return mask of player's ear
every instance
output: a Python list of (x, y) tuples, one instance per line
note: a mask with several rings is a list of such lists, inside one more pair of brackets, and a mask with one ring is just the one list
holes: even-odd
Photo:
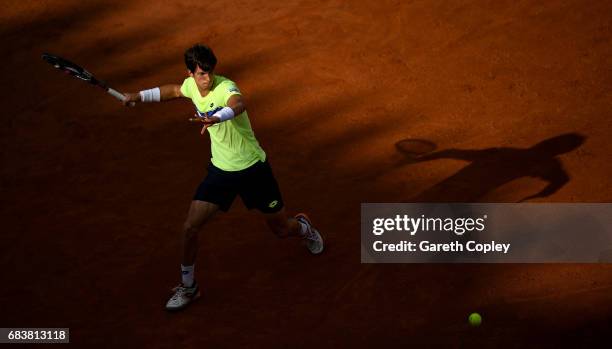
[(194, 77), (194, 74), (189, 70), (187, 70), (187, 72), (190, 77)]

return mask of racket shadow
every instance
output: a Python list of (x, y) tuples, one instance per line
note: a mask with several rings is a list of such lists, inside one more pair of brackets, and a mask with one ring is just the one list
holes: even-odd
[(397, 151), (401, 154), (405, 156), (404, 161), (403, 159), (402, 164), (413, 162), (418, 162), (422, 158), (428, 154), (429, 154), (437, 149), (437, 145), (433, 142), (428, 140), (422, 139), (416, 139), (408, 138), (399, 141), (395, 143), (395, 147)]

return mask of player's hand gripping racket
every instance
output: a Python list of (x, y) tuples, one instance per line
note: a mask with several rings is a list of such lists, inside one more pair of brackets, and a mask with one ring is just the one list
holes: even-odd
[[(66, 73), (103, 89), (108, 93), (124, 103), (127, 98), (121, 93), (110, 87), (103, 81), (97, 79), (89, 72), (75, 63), (58, 56), (46, 53), (43, 53), (42, 58), (44, 60), (56, 68)], [(132, 101), (130, 105), (135, 105)]]

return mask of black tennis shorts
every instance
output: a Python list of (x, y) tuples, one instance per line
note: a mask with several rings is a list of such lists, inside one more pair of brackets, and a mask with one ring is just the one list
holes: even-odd
[(208, 173), (204, 180), (198, 187), (193, 199), (213, 203), (219, 205), (222, 211), (227, 212), (236, 196), (239, 195), (248, 209), (255, 208), (264, 213), (275, 213), (281, 210), (284, 205), (278, 185), (271, 168), (268, 162), (259, 161), (246, 169), (238, 171), (225, 171), (215, 167), (211, 162), (208, 166)]

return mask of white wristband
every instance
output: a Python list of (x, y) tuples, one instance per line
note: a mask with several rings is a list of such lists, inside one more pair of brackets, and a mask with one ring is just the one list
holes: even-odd
[(235, 115), (233, 109), (229, 107), (224, 107), (224, 108), (218, 111), (212, 115), (220, 118), (220, 122), (221, 122), (232, 119)]
[(141, 101), (144, 102), (160, 102), (161, 100), (161, 92), (159, 87), (155, 88), (141, 91), (139, 93), (141, 97)]

